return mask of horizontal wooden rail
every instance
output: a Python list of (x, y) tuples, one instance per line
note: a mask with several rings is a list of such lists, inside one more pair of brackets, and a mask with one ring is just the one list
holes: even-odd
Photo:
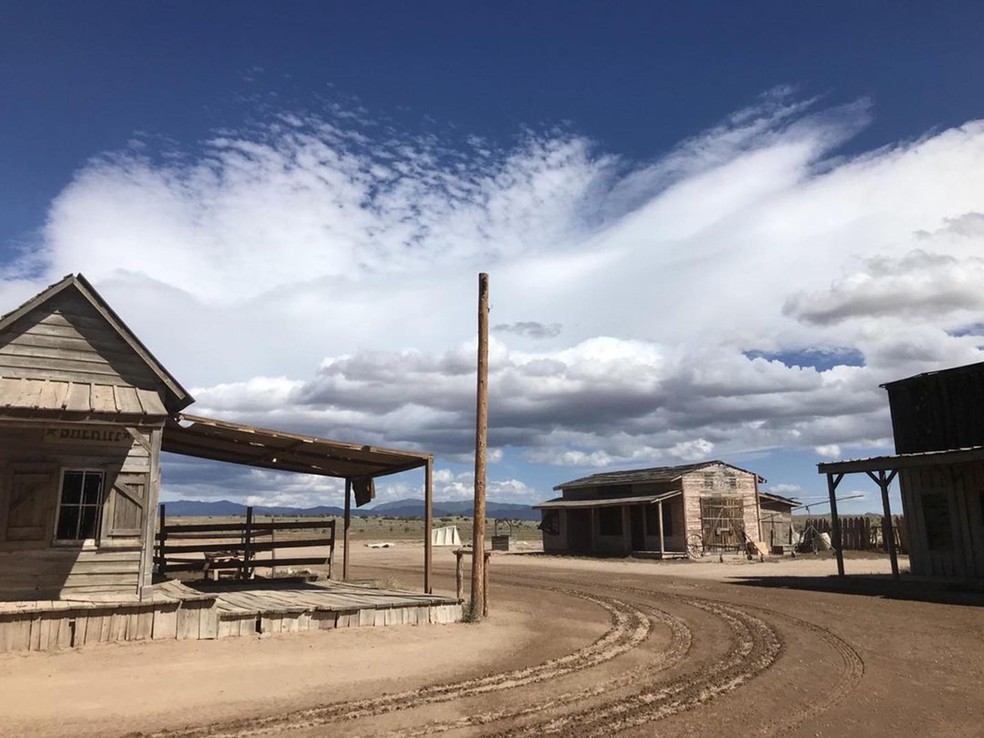
[[(327, 538), (297, 540), (296, 539), (269, 541), (262, 541), (252, 540), (249, 547), (252, 552), (276, 550), (282, 548), (310, 547), (329, 544)], [(214, 553), (235, 550), (240, 547), (221, 542), (215, 543), (196, 544), (192, 543), (184, 544), (167, 544), (166, 549), (166, 554), (203, 553)]]
[[(162, 531), (169, 536), (178, 533), (195, 533), (218, 532), (243, 533), (247, 528), (247, 523), (210, 523), (208, 524), (169, 524), (162, 527)], [(268, 532), (272, 530), (319, 529), (333, 528), (336, 520), (317, 520), (315, 521), (286, 521), (254, 522), (248, 527), (255, 532)]]
[[(277, 521), (253, 522), (252, 507), (247, 507), (245, 522), (194, 524), (167, 523), (166, 505), (160, 504), (160, 524), (156, 539), (155, 563), (157, 573), (163, 575), (172, 571), (201, 571), (207, 575), (210, 571), (233, 570), (242, 578), (251, 577), (255, 568), (306, 565), (327, 565), (329, 578), (331, 577), (335, 543), (335, 520)], [(327, 556), (276, 557), (277, 550), (307, 547), (328, 547)], [(277, 539), (277, 532), (323, 530), (326, 534), (315, 537), (309, 532), (306, 536)], [(257, 553), (270, 553), (269, 558), (256, 558)], [(186, 558), (186, 554), (202, 554), (201, 558)]]
[[(326, 565), (329, 561), (324, 557), (300, 557), (296, 558), (264, 558), (252, 559), (248, 564), (254, 568), (258, 567), (267, 568), (286, 566), (307, 566)], [(175, 559), (169, 558), (162, 573), (185, 571), (203, 571), (203, 561), (199, 559)], [(242, 567), (238, 562), (211, 563), (209, 570), (234, 570)]]

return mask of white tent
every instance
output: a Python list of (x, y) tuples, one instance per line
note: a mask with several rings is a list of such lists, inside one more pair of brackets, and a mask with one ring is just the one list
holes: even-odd
[(461, 540), (456, 526), (447, 526), (432, 529), (431, 541), (433, 546), (461, 546)]

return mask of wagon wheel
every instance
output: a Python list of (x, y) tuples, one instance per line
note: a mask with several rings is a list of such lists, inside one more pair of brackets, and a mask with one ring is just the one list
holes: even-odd
[(691, 533), (687, 539), (687, 554), (689, 558), (700, 558), (704, 553), (704, 545), (702, 536), (698, 533)]

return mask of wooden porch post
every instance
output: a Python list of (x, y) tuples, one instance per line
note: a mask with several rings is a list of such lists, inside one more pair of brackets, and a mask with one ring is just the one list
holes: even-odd
[(893, 577), (897, 578), (899, 574), (898, 560), (894, 537), (894, 530), (888, 493), (889, 487), (898, 472), (894, 469), (890, 474), (886, 474), (885, 470), (878, 470), (877, 478), (872, 472), (867, 472), (868, 476), (877, 483), (880, 489), (883, 507), (884, 528), (888, 550), (890, 557)]
[(343, 526), (343, 543), (344, 547), (343, 554), (343, 581), (347, 581), (349, 574), (350, 533), (351, 506), (352, 486), (351, 479), (345, 478), (345, 485), (344, 517)]
[(828, 490), (831, 509), (831, 516), (833, 539), (839, 577), (845, 575), (841, 540), (842, 542), (840, 522), (838, 515), (836, 499), (836, 489), (844, 475), (838, 474), (827, 473)]
[(658, 503), (659, 532), (661, 561), (665, 556), (664, 531), (663, 514), (663, 502), (661, 499)]
[(425, 468), (425, 512), (424, 531), (425, 537), (424, 546), (425, 550), (424, 567), (424, 591), (427, 595), (432, 593), (431, 575), (432, 571), (432, 538), (433, 468), (433, 458), (428, 458)]

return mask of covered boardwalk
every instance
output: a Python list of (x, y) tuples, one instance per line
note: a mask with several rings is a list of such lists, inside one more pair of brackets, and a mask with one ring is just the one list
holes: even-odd
[(886, 531), (893, 576), (899, 576), (898, 554), (895, 546), (889, 490), (893, 481), (899, 481), (908, 534), (911, 573), (916, 575), (979, 579), (984, 577), (984, 488), (984, 446), (938, 451), (910, 453), (818, 464), (818, 471), (827, 477), (833, 537), (839, 576), (845, 574), (841, 542), (841, 529), (837, 509), (836, 490), (846, 474), (863, 473), (878, 485), (881, 493), (884, 526)]

